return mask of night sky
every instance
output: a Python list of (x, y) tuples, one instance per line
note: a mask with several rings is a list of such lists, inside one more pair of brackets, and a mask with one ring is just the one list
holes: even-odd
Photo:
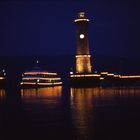
[(139, 16), (140, 10), (138, 2), (134, 0), (124, 1), (120, 0), (116, 1), (92, 0), (55, 0), (49, 1), (16, 1), (12, 2), (4, 1), (0, 1), (0, 56), (22, 56), (29, 55), (27, 56), (38, 55), (73, 55), (75, 52), (76, 41), (74, 19), (76, 18), (78, 11), (85, 11), (87, 15), (90, 20), (89, 33), (90, 50), (93, 55), (103, 55), (110, 56), (127, 57), (129, 58), (134, 57), (140, 59), (139, 53), (140, 51), (140, 14)]

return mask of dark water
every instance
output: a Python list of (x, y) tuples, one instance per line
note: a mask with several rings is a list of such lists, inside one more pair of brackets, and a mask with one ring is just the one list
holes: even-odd
[(8, 94), (9, 90), (8, 91), (0, 90), (0, 140), (9, 140), (13, 139), (18, 140), (51, 140), (53, 139), (68, 140), (118, 140), (139, 139), (140, 121), (140, 88), (70, 88), (67, 86), (52, 87), (35, 89), (26, 89), (22, 90), (18, 89), (10, 89), (17, 94)]

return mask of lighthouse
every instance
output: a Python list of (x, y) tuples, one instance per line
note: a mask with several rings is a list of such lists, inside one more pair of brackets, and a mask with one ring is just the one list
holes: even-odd
[(74, 20), (76, 27), (76, 55), (75, 54), (76, 62), (76, 73), (79, 74), (85, 74), (92, 73), (91, 66), (91, 57), (89, 49), (88, 33), (88, 29), (89, 19), (86, 17), (85, 12), (80, 12), (79, 14), (78, 12), (78, 17)]

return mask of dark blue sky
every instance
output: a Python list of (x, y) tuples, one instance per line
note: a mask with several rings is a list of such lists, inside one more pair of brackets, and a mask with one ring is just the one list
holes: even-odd
[(27, 55), (62, 55), (69, 54), (71, 55), (75, 53), (76, 40), (75, 39), (75, 26), (73, 21), (77, 15), (79, 11), (84, 10), (91, 22), (90, 23), (89, 32), (90, 50), (92, 54), (101, 55), (106, 55), (126, 57), (133, 57), (140, 58), (139, 54), (140, 50), (140, 38), (139, 40), (140, 32), (140, 11), (138, 3), (134, 0), (126, 1), (119, 0), (114, 2), (100, 0), (63, 0), (49, 1), (30, 1), (10, 2), (6, 1), (0, 2), (0, 56)]

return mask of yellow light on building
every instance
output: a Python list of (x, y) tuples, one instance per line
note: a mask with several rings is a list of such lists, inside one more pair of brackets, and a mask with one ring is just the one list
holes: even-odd
[(91, 73), (91, 66), (90, 59), (90, 55), (76, 55), (76, 72), (79, 73)]
[(77, 19), (73, 21), (77, 22), (80, 21), (85, 21), (89, 22), (89, 19)]
[(101, 72), (101, 74), (108, 74), (108, 72)]
[(100, 77), (102, 75), (98, 74), (80, 74), (78, 75), (77, 73), (76, 75), (72, 75), (69, 77)]
[(119, 78), (131, 78), (129, 79), (134, 78), (140, 78), (140, 75), (131, 75), (133, 76), (129, 75), (131, 76), (122, 76)]
[(76, 57), (75, 55), (76, 59), (76, 73), (82, 74), (85, 73), (92, 73), (91, 66), (90, 53), (89, 49), (88, 36), (87, 32), (89, 19), (86, 18), (85, 13), (86, 12), (80, 12), (78, 13), (78, 17), (79, 18), (75, 19), (75, 23), (77, 28), (77, 33), (76, 31), (77, 37), (77, 44)]
[(91, 57), (91, 55), (77, 55), (74, 57), (78, 58), (79, 57), (83, 57), (81, 58), (86, 57)]
[(114, 74), (110, 73), (111, 74), (106, 74), (109, 76), (114, 76)]

